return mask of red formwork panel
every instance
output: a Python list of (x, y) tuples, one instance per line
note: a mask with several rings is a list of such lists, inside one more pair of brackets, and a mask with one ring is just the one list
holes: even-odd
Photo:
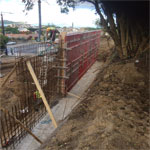
[(81, 33), (77, 33), (66, 35), (65, 40), (65, 41), (67, 44), (66, 58), (67, 60), (67, 74), (68, 78), (66, 81), (66, 91), (69, 91), (76, 83), (85, 73), (91, 66), (96, 60), (98, 52), (98, 50), (100, 42), (100, 30), (96, 30), (98, 31), (93, 31)]

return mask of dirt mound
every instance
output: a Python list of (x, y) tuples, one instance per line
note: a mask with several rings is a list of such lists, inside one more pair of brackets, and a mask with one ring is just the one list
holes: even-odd
[(92, 87), (88, 93), (86, 98), (79, 104), (69, 117), (68, 120), (60, 130), (59, 129), (55, 136), (51, 137), (47, 145), (41, 148), (42, 149), (46, 148), (48, 150), (54, 149), (55, 150), (68, 150), (72, 149), (77, 150), (128, 150), (150, 150), (150, 131), (149, 108), (148, 87), (147, 83), (145, 79), (145, 74), (138, 72), (133, 60), (133, 62), (124, 63), (120, 62), (111, 64), (100, 73), (99, 74)]
[(132, 83), (134, 84), (138, 82), (142, 82), (144, 79), (144, 75), (143, 75), (137, 71), (137, 70), (133, 62), (132, 63), (128, 63), (123, 65), (118, 65), (110, 66), (112, 67), (108, 69), (104, 77), (106, 79), (110, 77), (108, 76), (112, 76), (114, 74), (118, 80), (119, 80), (123, 83), (132, 84)]
[(23, 87), (22, 83), (19, 82), (16, 77), (16, 73), (13, 73), (6, 83), (2, 88), (1, 85), (4, 81), (7, 76), (4, 77), (0, 79), (0, 95), (1, 107), (6, 108), (8, 110), (10, 110), (13, 105), (19, 100), (20, 100), (23, 94), (23, 89), (22, 85)]
[(106, 38), (101, 38), (99, 52), (98, 51), (99, 55), (97, 59), (99, 61), (107, 62), (106, 61), (109, 56), (111, 52), (112, 54), (112, 51), (114, 47), (114, 43), (112, 39), (111, 38), (108, 42)]

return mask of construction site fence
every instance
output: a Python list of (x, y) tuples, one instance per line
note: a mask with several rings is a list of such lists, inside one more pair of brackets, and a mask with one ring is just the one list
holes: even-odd
[[(94, 31), (90, 32), (71, 34), (66, 35), (63, 42), (64, 42), (65, 46), (60, 45), (59, 49), (55, 49), (42, 53), (39, 55), (27, 58), (21, 57), (16, 58), (16, 70), (17, 82), (19, 82), (20, 88), (22, 92), (19, 101), (13, 105), (11, 109), (9, 109), (9, 113), (11, 114), (24, 124), (28, 129), (32, 130), (33, 128), (46, 113), (46, 110), (42, 101), (41, 98), (35, 98), (35, 95), (38, 91), (26, 65), (27, 61), (30, 61), (39, 82), (47, 100), (51, 108), (56, 104), (57, 104), (59, 99), (62, 95), (67, 93), (84, 74), (95, 61), (97, 57), (100, 40), (100, 31)], [(6, 114), (1, 111), (1, 144), (2, 148), (7, 150), (11, 149), (15, 149), (15, 148), (27, 134), (25, 130), (21, 128), (9, 114)], [(64, 88), (64, 93), (62, 93), (62, 88)]]

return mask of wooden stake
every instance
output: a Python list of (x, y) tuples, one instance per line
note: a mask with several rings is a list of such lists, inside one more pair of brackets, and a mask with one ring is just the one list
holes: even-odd
[(0, 111), (1, 110), (6, 114), (7, 114), (11, 117), (24, 129), (35, 139), (41, 144), (43, 144), (43, 142), (37, 137), (27, 128), (26, 128), (22, 122), (17, 119), (15, 118), (17, 117), (15, 117), (9, 113), (6, 109), (0, 107)]
[(3, 87), (7, 81), (14, 72), (16, 68), (16, 64), (13, 68), (8, 74), (6, 78), (2, 84), (1, 87)]
[[(64, 42), (65, 40), (65, 38), (67, 34), (67, 32), (61, 32), (61, 38)], [(64, 48), (64, 47), (63, 46), (63, 48)]]
[[(62, 32), (60, 36), (60, 56), (63, 61), (62, 60), (60, 66), (63, 68), (67, 67), (66, 66), (66, 60), (65, 62), (66, 58), (66, 48), (65, 50), (66, 46), (65, 39), (67, 33), (66, 32)], [(60, 81), (60, 87), (61, 89), (60, 90), (62, 95), (65, 96), (66, 95), (65, 86), (65, 78), (62, 78)], [(60, 72), (60, 76), (65, 77), (66, 75), (66, 70), (65, 69), (61, 69)]]
[(50, 117), (55, 128), (57, 128), (57, 124), (51, 110), (45, 96), (43, 90), (42, 90), (38, 80), (31, 65), (30, 61), (26, 61), (28, 62), (26, 63), (29, 71), (31, 75), (38, 90), (40, 94), (40, 95), (42, 98), (44, 104)]

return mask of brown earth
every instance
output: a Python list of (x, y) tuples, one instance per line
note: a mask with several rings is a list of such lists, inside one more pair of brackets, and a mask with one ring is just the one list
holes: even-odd
[(11, 71), (15, 64), (15, 57), (3, 57), (1, 60), (2, 64), (1, 65), (1, 73), (3, 76), (4, 77), (0, 78), (0, 106), (7, 109), (7, 110), (11, 110), (11, 107), (21, 98), (22, 94), (22, 91), (23, 93), (21, 86), (22, 88), (22, 84), (17, 80), (16, 76), (16, 72), (13, 73), (7, 81), (5, 85), (2, 88), (2, 84), (7, 77), (8, 73)]
[[(22, 87), (21, 89), (22, 85), (19, 81), (18, 81), (16, 77), (16, 73), (13, 73), (6, 83), (3, 87), (0, 87), (0, 106), (7, 109), (8, 110), (10, 110), (13, 105), (16, 104), (17, 101), (20, 100), (23, 94)], [(0, 85), (2, 84), (4, 80), (7, 76), (6, 76), (2, 78), (0, 78), (0, 82), (1, 81)]]
[[(67, 120), (61, 128), (57, 130), (56, 134), (52, 136), (48, 139), (44, 145), (39, 148), (41, 150), (45, 149), (46, 150), (150, 150), (150, 132), (149, 103), (148, 70), (148, 66), (144, 66), (142, 59), (137, 65), (134, 60), (112, 61), (112, 55), (109, 60), (105, 63), (105, 67), (101, 70), (96, 79), (92, 85), (83, 101), (76, 107), (67, 119)], [(107, 51), (104, 46), (102, 52), (107, 55), (111, 54), (111, 51)], [(100, 60), (106, 61), (105, 58), (100, 56)]]
[[(2, 63), (0, 65), (0, 73), (5, 76), (6, 76), (9, 71), (14, 67), (15, 61), (15, 57), (8, 57), (10, 56), (5, 57), (7, 56), (1, 58), (1, 60)], [(1, 82), (1, 77), (0, 80)]]

